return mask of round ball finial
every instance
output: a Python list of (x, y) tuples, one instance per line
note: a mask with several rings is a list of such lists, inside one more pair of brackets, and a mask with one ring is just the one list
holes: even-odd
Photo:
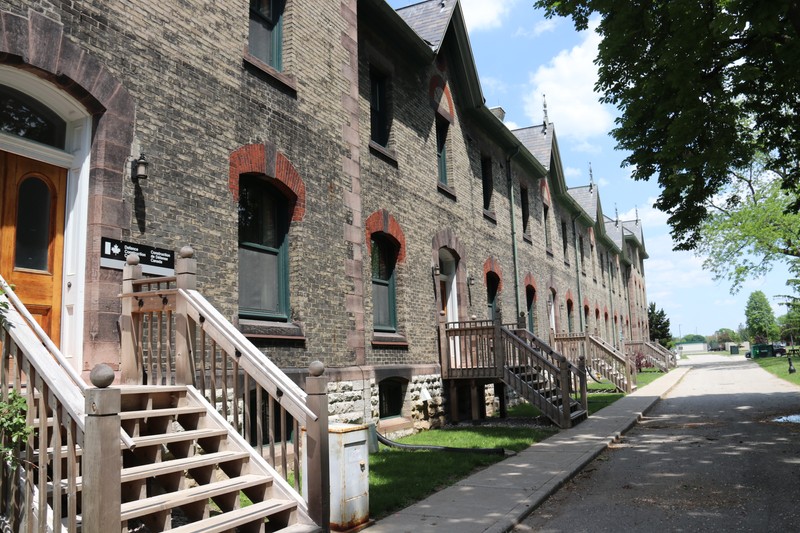
[(139, 258), (138, 254), (130, 254), (126, 256), (126, 263), (129, 265), (134, 266), (139, 264)]
[(313, 361), (309, 366), (309, 371), (310, 375), (314, 377), (318, 377), (322, 375), (325, 369), (324, 364), (320, 361)]
[(95, 387), (103, 389), (108, 387), (113, 383), (115, 376), (113, 369), (109, 365), (101, 363), (95, 366), (90, 373), (90, 381)]
[(187, 245), (185, 246), (184, 246), (179, 250), (179, 254), (181, 258), (192, 258), (194, 254), (193, 248), (191, 246)]

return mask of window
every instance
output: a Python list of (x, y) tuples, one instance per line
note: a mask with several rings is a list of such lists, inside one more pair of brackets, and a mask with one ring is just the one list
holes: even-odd
[(549, 219), (548, 215), (549, 213), (549, 209), (547, 205), (543, 203), (543, 220), (545, 239), (545, 244), (547, 251), (551, 251), (552, 249), (551, 235), (549, 223)]
[(65, 149), (66, 127), (66, 122), (50, 109), (39, 102), (23, 93), (9, 87), (0, 84), (0, 131), (13, 135), (25, 138), (50, 146), (61, 149)]
[(529, 201), (529, 197), (528, 188), (524, 186), (521, 186), (520, 189), (521, 209), (522, 213), (522, 223), (523, 235), (529, 235), (529, 220), (530, 216)]
[(281, 193), (265, 180), (253, 175), (242, 175), (240, 179), (239, 214), (239, 314), (244, 317), (287, 321), (289, 317), (288, 270), (288, 230), (289, 216), (286, 206), (287, 202)]
[(380, 72), (373, 69), (374, 70), (370, 70), (371, 98), (370, 115), (371, 113), (371, 140), (382, 147), (388, 147), (389, 141), (391, 120), (389, 108), (389, 99), (388, 90), (389, 84), (387, 76)]
[(585, 274), (586, 270), (585, 269), (585, 257), (584, 242), (583, 237), (581, 234), (579, 237), (580, 266), (582, 274)]
[(372, 294), (373, 298), (373, 323), (375, 331), (396, 332), (396, 307), (395, 266), (397, 255), (397, 247), (387, 239), (374, 234), (371, 243)]
[(481, 169), (483, 193), (483, 207), (484, 211), (491, 211), (491, 206), (493, 190), (492, 161), (488, 156), (481, 159)]
[(497, 298), (500, 281), (499, 277), (494, 272), (489, 272), (486, 276), (487, 295), (488, 313), (488, 318), (493, 321), (499, 316)]
[(592, 276), (594, 281), (596, 282), (596, 268), (595, 247), (593, 243), (590, 243), (590, 251), (592, 267)]
[(574, 316), (574, 308), (572, 300), (567, 300), (567, 318), (568, 332), (571, 333), (574, 331), (574, 326), (573, 322)]
[(561, 225), (563, 254), (564, 262), (567, 263), (569, 262), (568, 251), (568, 240), (567, 225), (566, 221), (562, 220)]
[(527, 322), (527, 326), (529, 331), (535, 334), (536, 320), (536, 311), (535, 307), (536, 303), (536, 290), (531, 284), (526, 287), (526, 300)]
[(250, 54), (278, 71), (282, 71), (282, 24), (285, 4), (285, 0), (250, 0), (248, 50)]
[(600, 254), (601, 274), (602, 284), (605, 288), (606, 281), (605, 266), (605, 256), (603, 252), (601, 252)]
[(449, 123), (445, 118), (437, 114), (436, 119), (436, 135), (437, 149), (438, 171), (438, 179), (439, 183), (446, 186), (448, 185), (447, 164), (447, 142), (446, 144)]
[(404, 399), (408, 382), (399, 378), (388, 378), (379, 382), (379, 418), (401, 417), (404, 404)]

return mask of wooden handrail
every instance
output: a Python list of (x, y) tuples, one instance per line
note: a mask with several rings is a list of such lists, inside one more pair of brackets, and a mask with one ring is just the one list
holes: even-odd
[(239, 365), (250, 373), (253, 378), (273, 396), (277, 395), (280, 387), (281, 396), (290, 400), (284, 408), (303, 425), (308, 420), (317, 420), (317, 416), (306, 406), (306, 392), (288, 378), (277, 366), (260, 352), (197, 291), (180, 289), (179, 294), (189, 302), (188, 311), (190, 316), (218, 345), (228, 352), (239, 356)]

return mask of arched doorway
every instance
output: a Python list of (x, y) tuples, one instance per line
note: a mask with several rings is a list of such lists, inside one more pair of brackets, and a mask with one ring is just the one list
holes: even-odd
[(72, 359), (75, 368), (81, 368), (83, 337), (89, 177), (89, 162), (91, 127), (90, 115), (79, 102), (48, 82), (30, 73), (0, 64), (0, 97), (6, 104), (0, 114), (0, 166), (2, 219), (0, 272), (7, 281), (15, 285), (17, 294), (38, 322), (67, 357)]

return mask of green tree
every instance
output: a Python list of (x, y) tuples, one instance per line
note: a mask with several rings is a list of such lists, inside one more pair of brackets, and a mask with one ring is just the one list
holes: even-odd
[(760, 343), (767, 342), (774, 336), (777, 326), (774, 314), (765, 294), (761, 291), (754, 291), (749, 297), (746, 305), (745, 314), (748, 332), (755, 343)]
[(650, 301), (648, 309), (648, 319), (650, 336), (650, 340), (657, 342), (666, 347), (671, 340), (670, 321), (667, 317), (665, 311), (661, 309), (656, 310), (656, 304)]
[(703, 335), (697, 334), (688, 334), (683, 337), (682, 342), (691, 343), (705, 343), (706, 339)]
[(800, 182), (800, 119), (800, 4), (795, 0), (773, 0), (766, 2), (739, 0), (621, 2), (610, 0), (536, 0), (534, 6), (545, 9), (547, 16), (570, 16), (578, 30), (588, 29), (590, 17), (599, 16), (598, 80), (596, 87), (603, 102), (616, 105), (621, 113), (612, 132), (620, 148), (631, 152), (624, 162), (632, 167), (635, 180), (646, 180), (656, 177), (662, 189), (655, 206), (668, 214), (676, 249), (693, 249), (699, 242), (699, 226), (708, 214), (707, 200), (715, 196), (731, 179), (731, 170), (747, 168), (759, 153), (767, 154), (763, 163), (768, 170), (790, 169), (781, 177), (784, 188), (796, 191)]
[(701, 225), (700, 233), (702, 238), (696, 249), (696, 254), (706, 257), (703, 266), (714, 274), (715, 280), (727, 280), (731, 285), (731, 293), (737, 293), (746, 279), (763, 276), (769, 272), (775, 263), (783, 262), (795, 269), (800, 265), (800, 213), (787, 211), (797, 196), (781, 189), (781, 180), (773, 173), (765, 171), (762, 165), (753, 165), (745, 172), (732, 172), (732, 180), (722, 195), (708, 201), (711, 211), (708, 217)]
[(722, 344), (730, 342), (740, 342), (739, 336), (734, 330), (727, 328), (720, 328), (715, 334), (716, 341)]
[(780, 328), (780, 334), (781, 340), (788, 341), (796, 341), (796, 339), (800, 339), (800, 307), (794, 306), (790, 306), (787, 313), (777, 318), (777, 321)]

